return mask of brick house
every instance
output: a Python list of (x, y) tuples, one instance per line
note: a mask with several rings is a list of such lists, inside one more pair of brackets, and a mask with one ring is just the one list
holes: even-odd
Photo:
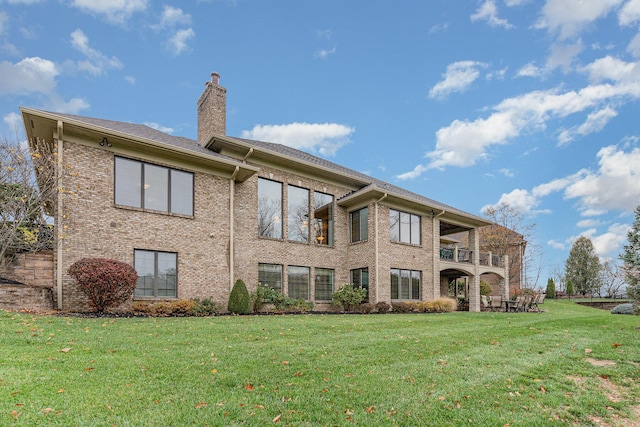
[[(57, 308), (68, 310), (88, 310), (86, 299), (66, 272), (71, 264), (83, 257), (107, 257), (133, 264), (140, 277), (133, 299), (211, 298), (225, 306), (235, 279), (242, 278), (251, 292), (260, 281), (278, 289), (289, 296), (313, 302), (316, 310), (328, 309), (332, 292), (345, 282), (367, 287), (369, 302), (429, 300), (446, 294), (452, 277), (470, 277), (470, 311), (480, 310), (479, 276), (486, 273), (499, 277), (503, 295), (509, 295), (508, 265), (503, 258), (482, 256), (479, 247), (479, 229), (490, 224), (487, 220), (284, 145), (226, 136), (226, 89), (219, 85), (219, 75), (214, 72), (198, 102), (198, 141), (169, 135), (142, 125), (21, 108), (28, 140), (46, 140), (56, 144), (59, 162), (66, 171), (57, 200), (51, 202), (57, 233), (52, 281)], [(465, 232), (470, 243), (468, 249), (450, 252), (440, 247), (446, 236)]]

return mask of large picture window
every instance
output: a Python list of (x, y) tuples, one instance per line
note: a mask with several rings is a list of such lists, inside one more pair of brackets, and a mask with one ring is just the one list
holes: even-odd
[(282, 185), (281, 183), (265, 179), (259, 177), (258, 184), (258, 234), (263, 237), (278, 238), (282, 238)]
[(314, 226), (315, 240), (316, 244), (333, 246), (334, 242), (333, 236), (334, 232), (333, 203), (334, 199), (332, 195), (319, 192), (314, 192)]
[(282, 265), (261, 263), (258, 266), (258, 282), (263, 285), (266, 285), (270, 287), (275, 290), (282, 291)]
[(360, 268), (358, 269), (354, 269), (350, 271), (350, 283), (355, 287), (359, 287), (363, 288), (367, 290), (367, 294), (365, 298), (364, 302), (368, 302), (369, 298), (369, 275), (368, 268)]
[(308, 267), (290, 266), (288, 268), (288, 296), (289, 298), (309, 300), (309, 281), (310, 283), (309, 274), (310, 270)]
[(391, 241), (411, 244), (416, 245), (420, 245), (420, 226), (421, 220), (420, 216), (390, 209), (390, 237)]
[(139, 277), (134, 295), (137, 296), (160, 297), (177, 297), (177, 253), (142, 250), (134, 250), (134, 266)]
[(421, 300), (421, 272), (415, 270), (391, 269), (390, 279), (391, 287), (391, 300)]
[(178, 170), (120, 157), (115, 157), (115, 204), (125, 206), (184, 215), (193, 215), (194, 181), (193, 173)]
[(334, 288), (334, 269), (319, 268), (315, 268), (315, 301), (331, 301)]
[(291, 185), (288, 185), (288, 239), (292, 241), (305, 242), (309, 242), (309, 230), (310, 226), (309, 207), (309, 190)]
[(364, 241), (368, 239), (368, 208), (366, 207), (359, 210), (350, 213), (350, 234), (352, 243), (357, 242)]

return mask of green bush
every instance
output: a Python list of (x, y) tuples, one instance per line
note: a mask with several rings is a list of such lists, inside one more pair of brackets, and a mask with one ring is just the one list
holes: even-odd
[(483, 280), (481, 280), (480, 283), (480, 295), (490, 296), (493, 293), (491, 285), (487, 282)]
[(235, 283), (230, 294), (228, 304), (228, 311), (235, 314), (250, 314), (252, 309), (251, 299), (249, 293), (245, 284), (240, 278)]
[(548, 279), (545, 295), (546, 293), (546, 298), (551, 299), (555, 299), (556, 297), (556, 289), (554, 280), (551, 278)]
[(391, 307), (387, 302), (381, 301), (377, 303), (376, 302), (375, 307), (378, 313), (387, 313), (390, 309)]
[(212, 316), (218, 314), (221, 310), (221, 306), (217, 303), (208, 298), (203, 299), (205, 300), (194, 299), (195, 304), (193, 308), (193, 316)]
[(138, 275), (132, 266), (123, 262), (111, 259), (97, 258), (83, 258), (71, 265), (68, 270), (68, 274), (77, 282), (81, 290), (87, 295), (89, 305), (99, 312), (103, 312), (108, 308), (115, 307), (132, 298), (138, 279)]
[(269, 302), (269, 298), (273, 290), (270, 286), (258, 283), (256, 290), (251, 293), (251, 299), (253, 312), (259, 312), (263, 309), (265, 304)]
[(618, 305), (611, 310), (612, 315), (613, 314), (630, 314), (630, 315), (634, 314), (634, 308), (632, 303), (624, 303)]
[(367, 295), (367, 291), (365, 288), (355, 287), (350, 284), (345, 284), (338, 289), (338, 291), (334, 292), (332, 296), (332, 303), (342, 307), (344, 311), (351, 312), (363, 302)]

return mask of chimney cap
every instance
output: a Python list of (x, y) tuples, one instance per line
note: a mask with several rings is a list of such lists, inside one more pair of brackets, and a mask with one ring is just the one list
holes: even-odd
[(211, 83), (216, 84), (214, 85), (219, 85), (220, 75), (219, 73), (214, 71), (214, 72), (211, 73)]

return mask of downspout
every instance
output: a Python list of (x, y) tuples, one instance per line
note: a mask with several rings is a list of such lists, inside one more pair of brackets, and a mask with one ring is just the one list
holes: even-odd
[(245, 163), (246, 163), (247, 159), (253, 154), (254, 149), (252, 146), (244, 157), (243, 156), (242, 162)]
[[(62, 220), (63, 218), (62, 208), (63, 202), (63, 192), (58, 189), (56, 192), (56, 211), (55, 215), (56, 239), (56, 280), (57, 306), (58, 310), (62, 310), (63, 306), (63, 246), (63, 237), (61, 236), (63, 228)], [(63, 122), (59, 120), (57, 123), (57, 150), (56, 181), (59, 188), (61, 184), (63, 158), (63, 141), (64, 137), (63, 130)]]
[(375, 233), (375, 267), (374, 265), (375, 274), (376, 302), (378, 301), (379, 293), (379, 240), (378, 231), (379, 227), (378, 220), (378, 204), (387, 197), (388, 193), (384, 193), (382, 197), (375, 202), (374, 209)]
[(235, 187), (235, 179), (239, 171), (239, 166), (236, 166), (234, 171), (230, 179), (230, 186), (229, 213), (229, 275), (230, 285), (229, 290), (231, 291), (233, 287), (234, 283), (234, 209)]

